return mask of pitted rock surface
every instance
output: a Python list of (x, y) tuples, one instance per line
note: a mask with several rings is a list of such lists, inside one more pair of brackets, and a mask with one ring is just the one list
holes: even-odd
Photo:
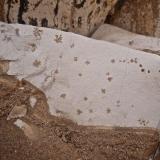
[[(0, 46), (1, 50), (0, 55), (2, 61), (7, 66), (1, 68), (2, 72), (6, 72), (11, 75), (14, 75), (20, 79), (25, 79), (39, 88), (46, 94), (50, 112), (52, 115), (61, 116), (72, 119), (79, 124), (88, 125), (101, 125), (129, 127), (131, 126), (140, 127), (151, 127), (156, 128), (159, 121), (160, 113), (160, 104), (159, 100), (160, 92), (159, 88), (160, 82), (160, 60), (158, 55), (151, 54), (106, 42), (94, 40), (89, 38), (66, 32), (59, 31), (54, 29), (43, 28), (17, 24), (10, 24), (0, 23)], [(34, 108), (35, 101), (31, 106)], [(8, 67), (7, 60), (10, 62)], [(21, 104), (15, 104), (19, 106)]]

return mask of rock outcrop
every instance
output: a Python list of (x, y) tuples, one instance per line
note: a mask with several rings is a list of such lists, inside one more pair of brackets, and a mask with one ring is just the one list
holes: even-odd
[(84, 35), (89, 35), (102, 24), (105, 20), (105, 18), (110, 10), (112, 9), (115, 4), (117, 0), (80, 0), (30, 0), (20, 1), (22, 0), (15, 1), (11, 0), (9, 1), (5, 0), (5, 18), (6, 22), (18, 23), (25, 24), (30, 24), (36, 26), (40, 26), (53, 28), (57, 28), (65, 31), (69, 31), (77, 33)]
[(121, 0), (123, 1), (122, 5), (120, 2), (120, 8), (118, 5), (112, 14), (108, 17), (107, 22), (122, 28), (133, 32), (151, 36), (160, 37), (160, 1), (158, 0)]
[(49, 110), (52, 115), (65, 117), (73, 120), (79, 124), (88, 125), (116, 126), (129, 127), (151, 127), (156, 128), (160, 117), (160, 100), (159, 102), (160, 92), (159, 88), (160, 84), (160, 59), (158, 55), (143, 52), (107, 42), (98, 41), (81, 36), (52, 29), (42, 28), (24, 25), (0, 23), (0, 49), (1, 47), (0, 58), (4, 61), (8, 61), (9, 64), (7, 68), (3, 67), (7, 74), (16, 76), (17, 78), (26, 80), (44, 92), (46, 96), (49, 107)]
[(155, 37), (151, 37), (138, 34), (127, 31), (109, 24), (105, 24), (101, 26), (100, 26), (92, 36), (92, 38), (99, 40), (103, 40), (118, 44), (131, 48), (138, 50), (139, 50), (155, 54), (160, 55), (160, 39)]

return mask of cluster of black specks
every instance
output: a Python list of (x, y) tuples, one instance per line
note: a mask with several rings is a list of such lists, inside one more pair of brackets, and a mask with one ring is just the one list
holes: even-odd
[(139, 63), (139, 66), (141, 70), (141, 72), (150, 74), (152, 72), (150, 70), (146, 70), (141, 63), (140, 65)]
[(119, 62), (122, 63), (127, 63), (130, 64), (128, 63), (137, 64), (138, 63), (138, 59), (136, 58), (132, 58), (128, 60), (126, 59), (120, 59)]
[(140, 125), (145, 126), (146, 126), (150, 123), (148, 122), (150, 121), (146, 120), (140, 118), (138, 121)]
[[(130, 64), (128, 63), (134, 64), (138, 64), (138, 59), (136, 58), (132, 58), (128, 60), (122, 59), (119, 60), (120, 63), (127, 63)], [(142, 64), (139, 64), (140, 71), (143, 73), (147, 73), (150, 74), (151, 72), (148, 68), (148, 70), (144, 68)], [(111, 62), (113, 63), (113, 59)]]

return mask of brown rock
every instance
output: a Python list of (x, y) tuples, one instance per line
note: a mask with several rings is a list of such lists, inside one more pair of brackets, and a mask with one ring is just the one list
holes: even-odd
[(159, 24), (160, 26), (160, 19), (159, 21), (160, 14), (159, 9), (160, 11), (160, 2), (157, 0), (134, 0), (125, 0), (121, 5), (120, 2), (115, 11), (111, 16), (107, 18), (107, 22), (108, 22), (124, 29), (134, 32), (142, 34), (147, 35), (153, 36), (160, 37)]
[(16, 23), (29, 24), (36, 26), (41, 26), (45, 27), (56, 28), (66, 31), (70, 31), (84, 35), (89, 35), (93, 32), (102, 24), (103, 24), (108, 13), (113, 7), (117, 1), (118, 0), (80, 0), (82, 1), (76, 0), (47, 0), (49, 1), (41, 0), (28, 0), (24, 1), (10, 1), (5, 3), (5, 21), (8, 22)]
[(4, 16), (3, 10), (4, 0), (0, 0), (0, 21), (3, 21), (4, 19), (3, 15)]

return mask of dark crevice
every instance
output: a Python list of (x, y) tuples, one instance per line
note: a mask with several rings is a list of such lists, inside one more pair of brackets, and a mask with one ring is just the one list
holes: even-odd
[(29, 4), (28, 0), (20, 0), (20, 5), (18, 15), (18, 23), (23, 24), (25, 24), (25, 21), (23, 19), (23, 13), (26, 12), (27, 12), (28, 8), (28, 4)]
[(12, 0), (8, 0), (7, 2), (8, 6), (7, 14), (6, 18), (7, 16), (7, 22), (10, 23), (11, 23), (9, 16), (10, 15), (10, 11)]
[(41, 26), (44, 27), (48, 27), (48, 20), (45, 18), (43, 18), (41, 22)]
[(73, 3), (74, 7), (79, 8), (77, 9), (83, 8), (84, 4), (85, 4), (86, 0), (84, 0), (80, 3), (77, 3), (77, 0), (74, 0)]
[(55, 16), (57, 16), (59, 8), (59, 0), (57, 0), (57, 3), (55, 8), (54, 11)]

